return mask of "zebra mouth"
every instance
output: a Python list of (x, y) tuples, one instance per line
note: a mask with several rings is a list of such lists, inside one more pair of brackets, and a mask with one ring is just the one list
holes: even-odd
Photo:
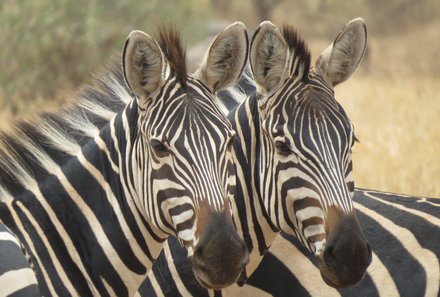
[(325, 269), (321, 269), (321, 276), (325, 283), (330, 286), (337, 289), (343, 288), (357, 284), (362, 278), (363, 274), (360, 278), (355, 277), (347, 278), (343, 280), (337, 277), (334, 271)]
[(332, 280), (331, 279), (331, 278), (327, 276), (327, 273), (324, 273), (322, 270), (321, 272), (321, 276), (325, 283), (330, 286), (334, 288), (342, 288), (346, 286), (342, 285), (341, 285), (337, 283)]
[(325, 283), (330, 286), (337, 289), (343, 288), (357, 284), (363, 277), (364, 273), (356, 273), (355, 271), (349, 272), (347, 268), (342, 271), (338, 271), (333, 269), (327, 265), (323, 257), (318, 257), (319, 261), (319, 268), (321, 276)]
[(215, 284), (208, 280), (209, 278), (203, 271), (196, 269), (198, 268), (193, 267), (193, 271), (196, 279), (202, 287), (204, 287), (208, 289), (213, 289), (215, 290), (222, 289), (233, 284), (236, 280), (235, 279), (225, 283), (219, 284)]

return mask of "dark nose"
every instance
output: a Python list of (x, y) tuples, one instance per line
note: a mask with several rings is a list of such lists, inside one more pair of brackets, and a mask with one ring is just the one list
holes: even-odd
[(230, 217), (224, 214), (212, 214), (212, 217), (200, 237), (199, 241), (194, 250), (193, 261), (194, 272), (204, 277), (205, 286), (212, 287), (221, 287), (229, 285), (236, 281), (236, 280), (249, 261), (249, 256), (247, 247), (244, 241), (239, 237)]
[(323, 259), (328, 272), (326, 276), (332, 285), (338, 287), (343, 287), (355, 284), (361, 280), (372, 259), (372, 253), (370, 244), (366, 240), (355, 217), (344, 215), (337, 227), (329, 231), (325, 251), (324, 249)]
[[(345, 246), (340, 242), (328, 245), (324, 252), (324, 259), (326, 264), (335, 271), (341, 274), (345, 274), (352, 275), (354, 283), (360, 280), (369, 264), (371, 263), (372, 255), (370, 244), (366, 243), (365, 245), (353, 243), (347, 246)], [(352, 272), (358, 272), (357, 274)]]

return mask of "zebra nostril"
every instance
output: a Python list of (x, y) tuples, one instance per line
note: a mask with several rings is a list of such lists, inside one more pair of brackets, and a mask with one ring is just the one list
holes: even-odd
[(195, 256), (196, 257), (200, 259), (202, 259), (204, 255), (203, 254), (203, 248), (202, 246), (198, 246), (195, 250), (194, 254)]

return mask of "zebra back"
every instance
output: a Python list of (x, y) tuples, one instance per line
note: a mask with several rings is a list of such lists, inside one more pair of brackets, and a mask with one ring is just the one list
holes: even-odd
[(293, 291), (296, 296), (427, 296), (438, 296), (440, 292), (440, 200), (436, 198), (416, 197), (373, 190), (355, 189), (354, 200), (359, 219), (364, 228), (365, 235), (371, 244), (373, 253), (373, 260), (364, 278), (357, 285), (339, 290), (330, 287), (324, 283), (318, 275), (318, 270), (316, 262), (297, 240), (291, 236), (284, 234), (276, 240), (259, 267), (250, 278), (246, 286), (239, 291), (242, 296), (269, 296), (284, 297), (291, 296)]

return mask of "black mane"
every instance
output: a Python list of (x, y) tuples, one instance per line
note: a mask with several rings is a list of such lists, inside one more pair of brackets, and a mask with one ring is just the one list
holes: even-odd
[(187, 87), (187, 75), (186, 54), (186, 50), (182, 44), (179, 31), (174, 24), (167, 27), (159, 23), (157, 31), (158, 39), (158, 43), (168, 62), (172, 72), (176, 75), (177, 79), (184, 89), (188, 88)]
[(311, 54), (309, 48), (305, 42), (300, 36), (296, 29), (292, 25), (284, 24), (282, 29), (282, 33), (291, 53), (293, 53), (296, 59), (298, 59), (298, 64), (295, 69), (292, 69), (292, 76), (302, 75), (301, 80), (307, 80), (310, 69), (311, 59)]

